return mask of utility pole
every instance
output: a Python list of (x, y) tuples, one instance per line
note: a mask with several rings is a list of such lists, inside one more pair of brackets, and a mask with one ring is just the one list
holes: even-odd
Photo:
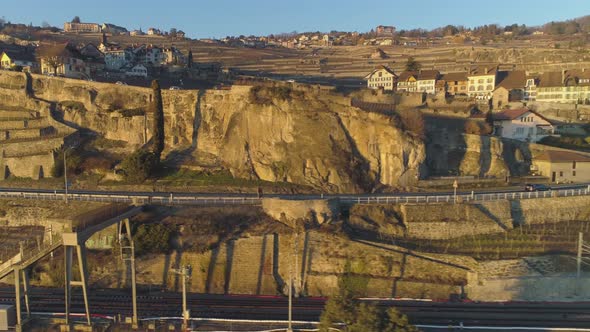
[(180, 269), (174, 269), (173, 272), (181, 276), (182, 280), (182, 305), (183, 329), (186, 329), (188, 326), (188, 322), (190, 319), (190, 313), (187, 308), (186, 289), (186, 283), (187, 279), (191, 276), (192, 269), (190, 265), (186, 265)]
[(68, 190), (67, 171), (67, 161), (66, 157), (67, 151), (69, 149), (64, 149), (63, 154), (63, 158), (64, 176), (65, 196), (64, 197), (66, 205), (67, 203), (68, 205)]
[(577, 259), (577, 278), (579, 279), (581, 275), (582, 252), (583, 250), (583, 233), (581, 232), (579, 232), (578, 242)]
[[(138, 329), (139, 323), (138, 319), (137, 306), (136, 274), (135, 263), (135, 255), (134, 242), (132, 237), (130, 224), (129, 219), (125, 219), (120, 222), (119, 227), (119, 241), (121, 253), (121, 258), (124, 262), (129, 261), (130, 265), (132, 293), (132, 310), (133, 308), (132, 327), (134, 329)], [(128, 241), (128, 246), (123, 246), (122, 239), (123, 241), (123, 226), (125, 229), (125, 235)]]
[(457, 192), (458, 184), (457, 180), (454, 180), (453, 184), (454, 192), (454, 202), (456, 205), (457, 201)]

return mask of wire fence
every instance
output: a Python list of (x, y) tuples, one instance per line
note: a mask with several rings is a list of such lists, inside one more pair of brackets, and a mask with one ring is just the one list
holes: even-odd
[[(411, 203), (444, 203), (480, 201), (513, 200), (559, 197), (585, 196), (590, 194), (589, 188), (580, 188), (576, 189), (564, 189), (544, 191), (520, 192), (478, 193), (472, 192), (468, 194), (462, 193), (456, 195), (450, 194), (438, 195), (434, 194), (416, 195), (407, 195), (371, 196), (363, 195), (353, 196), (349, 195), (345, 196), (331, 195), (324, 197), (329, 198), (339, 198), (341, 202), (351, 204), (388, 204)], [(103, 193), (82, 194), (78, 193), (68, 193), (68, 201), (87, 201), (111, 203), (123, 203), (140, 205), (147, 204), (171, 205), (261, 205), (261, 198), (249, 196), (233, 196), (227, 197), (221, 196), (213, 197), (196, 194), (192, 195), (188, 194), (177, 195), (173, 194), (164, 195), (160, 193), (136, 195), (132, 194), (127, 195)], [(61, 193), (0, 191), (0, 198), (15, 198), (41, 200), (65, 201), (65, 194)], [(324, 196), (302, 195), (294, 198), (301, 199), (317, 199)], [(289, 199), (293, 196), (270, 195), (269, 197)]]

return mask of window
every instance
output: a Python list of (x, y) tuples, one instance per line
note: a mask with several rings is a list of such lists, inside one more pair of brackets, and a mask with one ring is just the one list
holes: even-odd
[(489, 91), (493, 90), (493, 89), (492, 85), (487, 85), (486, 90), (490, 90)]
[(493, 79), (492, 81), (492, 78), (488, 78), (487, 81), (487, 83), (492, 83)]
[(576, 168), (576, 161), (573, 161), (572, 164), (572, 169), (575, 170)]
[(522, 127), (518, 127), (517, 129), (516, 127), (515, 134), (518, 135), (523, 135), (524, 133), (524, 128)]
[(574, 171), (576, 170), (572, 171), (572, 176), (575, 177), (576, 175), (576, 171)]
[(482, 84), (480, 83), (484, 83), (484, 80), (483, 79), (479, 79), (478, 82), (478, 83)]
[(560, 177), (563, 177), (563, 171), (560, 171), (559, 174)]

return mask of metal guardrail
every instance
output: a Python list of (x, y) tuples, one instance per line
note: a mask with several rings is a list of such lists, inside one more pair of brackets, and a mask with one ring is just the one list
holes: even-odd
[[(338, 197), (343, 203), (354, 204), (387, 204), (410, 203), (442, 203), (480, 201), (511, 200), (558, 197), (585, 196), (590, 194), (589, 188), (578, 189), (563, 189), (547, 191), (525, 192), (481, 193), (450, 195), (402, 195), (380, 196), (326, 196), (332, 198)], [(75, 193), (69, 193), (67, 198), (71, 201), (87, 201), (111, 203), (148, 204), (177, 205), (261, 205), (261, 198), (247, 196), (215, 197), (205, 197), (197, 195), (177, 195), (164, 196), (156, 193), (152, 195), (129, 195), (102, 193), (83, 194)], [(28, 192), (5, 191), (0, 193), (0, 198), (15, 198), (41, 200), (52, 200), (57, 201), (64, 200), (64, 193)], [(311, 196), (307, 199), (317, 199), (321, 196)]]

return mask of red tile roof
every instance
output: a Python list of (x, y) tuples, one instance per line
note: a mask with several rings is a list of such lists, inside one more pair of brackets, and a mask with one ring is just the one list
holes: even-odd
[(538, 116), (544, 120), (550, 123), (552, 123), (553, 122), (542, 115), (532, 110), (525, 108), (521, 108), (519, 109), (510, 109), (506, 110), (493, 114), (493, 119), (496, 121), (501, 121), (512, 120), (516, 119), (525, 114), (529, 112)]

